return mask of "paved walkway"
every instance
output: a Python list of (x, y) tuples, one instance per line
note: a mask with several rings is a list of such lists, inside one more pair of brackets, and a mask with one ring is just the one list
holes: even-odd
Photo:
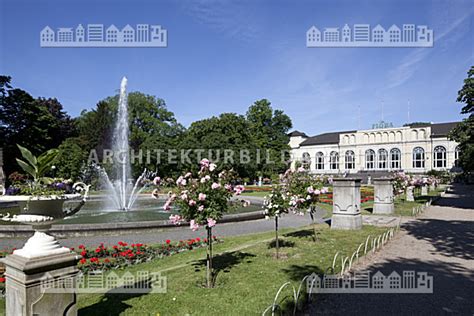
[(396, 270), (400, 275), (404, 271), (413, 270), (419, 272), (427, 271), (434, 279), (434, 294), (329, 294), (317, 296), (314, 303), (305, 313), (309, 315), (465, 315), (474, 315), (474, 186), (467, 186), (455, 185), (451, 193), (447, 194), (431, 207), (417, 220), (408, 221), (403, 224), (402, 230), (396, 238), (387, 244), (385, 248), (366, 260), (357, 270), (369, 270), (372, 274), (379, 270), (386, 275)]

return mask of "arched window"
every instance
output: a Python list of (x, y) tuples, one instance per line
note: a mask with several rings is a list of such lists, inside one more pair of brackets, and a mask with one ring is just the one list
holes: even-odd
[(311, 160), (310, 154), (308, 152), (304, 152), (302, 155), (302, 165), (305, 169), (309, 169), (310, 168)]
[(425, 166), (425, 153), (424, 149), (420, 147), (416, 147), (413, 151), (413, 168), (424, 168)]
[(366, 169), (374, 169), (375, 167), (375, 153), (374, 151), (369, 149), (365, 153)]
[(322, 152), (318, 152), (317, 154), (316, 152), (316, 168), (317, 170), (321, 170), (324, 169), (324, 154)]
[(346, 170), (355, 169), (355, 155), (353, 151), (349, 150), (350, 151), (346, 151), (345, 156), (345, 168)]
[(388, 152), (384, 149), (379, 149), (378, 152), (378, 168), (381, 169), (386, 169), (387, 167), (388, 156)]
[(460, 151), (459, 147), (458, 145), (455, 149), (455, 157), (454, 166), (456, 167), (460, 167), (459, 161)]
[(330, 169), (335, 170), (339, 169), (339, 154), (337, 152), (333, 151), (330, 154)]
[(434, 168), (446, 168), (446, 148), (442, 146), (436, 146), (433, 153), (433, 160)]
[(390, 169), (401, 169), (401, 151), (398, 149), (396, 148), (392, 148), (390, 152)]

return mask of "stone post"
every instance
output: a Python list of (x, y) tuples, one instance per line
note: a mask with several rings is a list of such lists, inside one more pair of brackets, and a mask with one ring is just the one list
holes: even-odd
[(408, 186), (406, 189), (406, 201), (410, 201), (411, 202), (415, 201), (414, 196), (414, 191), (413, 193), (414, 187), (412, 186)]
[(428, 186), (427, 184), (423, 184), (421, 188), (421, 195), (423, 196), (427, 196), (428, 194)]
[(374, 186), (374, 203), (373, 214), (392, 214), (394, 210), (394, 199), (393, 190), (392, 179), (388, 178), (379, 178), (373, 180)]
[(7, 256), (3, 261), (6, 267), (6, 316), (59, 315), (73, 316), (77, 315), (76, 281), (76, 277), (78, 273), (77, 263), (81, 256), (74, 253), (61, 253), (63, 254), (40, 256), (42, 257), (26, 257), (15, 254)]
[(360, 211), (360, 204), (361, 196), (360, 192), (361, 180), (352, 178), (341, 178), (337, 179), (333, 179), (333, 213), (331, 223), (331, 229), (362, 229), (362, 217)]

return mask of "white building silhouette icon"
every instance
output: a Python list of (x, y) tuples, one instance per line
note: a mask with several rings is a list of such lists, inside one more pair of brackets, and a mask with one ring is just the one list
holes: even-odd
[(136, 29), (129, 24), (125, 25), (122, 29), (113, 24), (107, 27), (102, 24), (88, 24), (85, 28), (81, 23), (74, 28), (68, 27), (60, 27), (56, 33), (50, 26), (44, 27), (40, 32), (40, 46), (43, 47), (167, 47), (167, 31), (161, 25), (137, 24)]
[(346, 23), (340, 30), (338, 27), (326, 27), (322, 33), (316, 26), (311, 26), (306, 32), (306, 46), (309, 47), (433, 47), (434, 38), (433, 35), (433, 30), (429, 29), (426, 25), (403, 24), (401, 29), (397, 25), (393, 24), (386, 30), (382, 25), (378, 24), (375, 27), (371, 28), (370, 24), (354, 24), (352, 28)]

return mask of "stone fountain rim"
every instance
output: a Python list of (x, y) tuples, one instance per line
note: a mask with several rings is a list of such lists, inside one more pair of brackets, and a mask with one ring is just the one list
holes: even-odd
[(40, 196), (32, 195), (4, 195), (0, 196), (0, 202), (15, 202), (38, 201), (42, 201), (63, 200), (67, 200), (76, 199), (83, 196), (82, 195), (77, 193), (75, 194), (51, 195), (38, 195)]

